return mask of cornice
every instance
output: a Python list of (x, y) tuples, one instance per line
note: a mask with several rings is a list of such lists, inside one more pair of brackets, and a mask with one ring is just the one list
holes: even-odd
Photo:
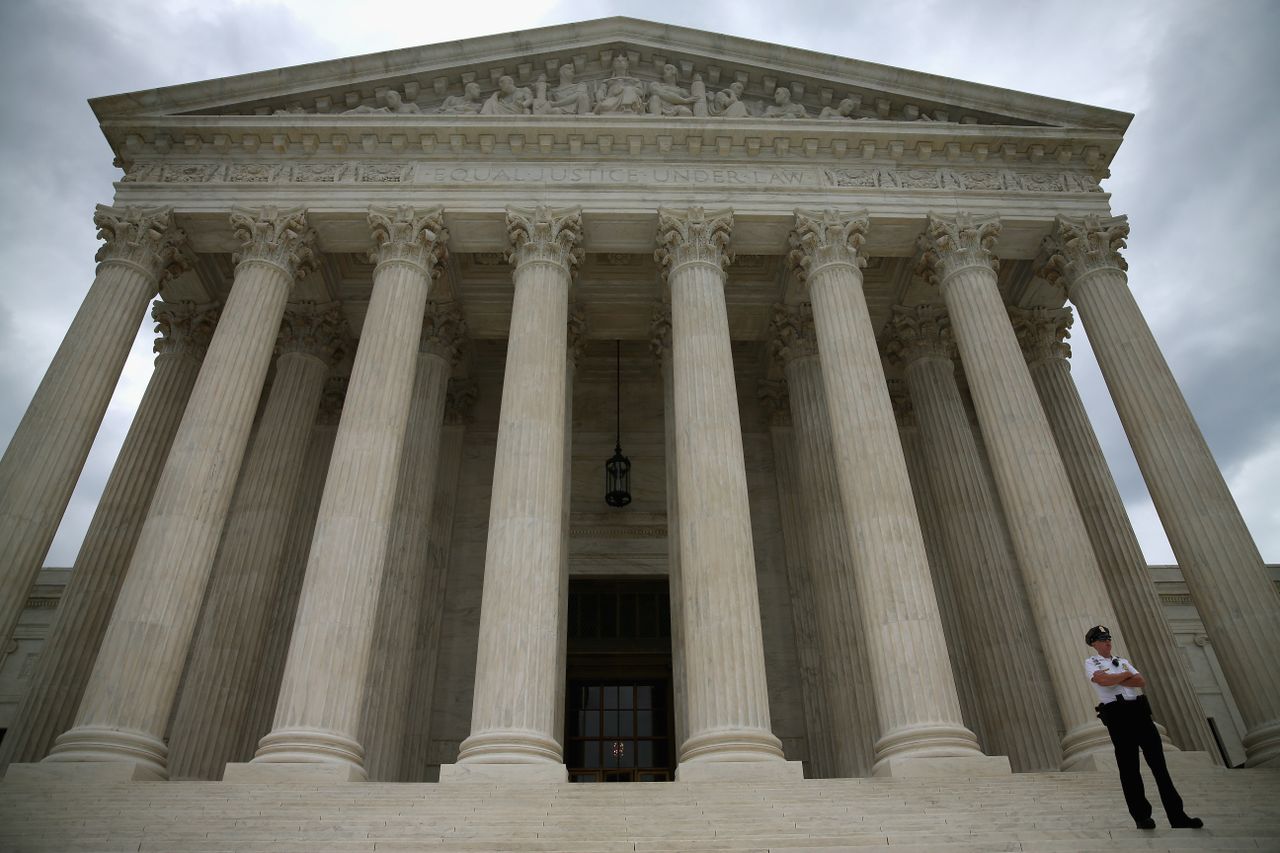
[(516, 118), (483, 116), (359, 115), (355, 116), (201, 116), (151, 117), (105, 121), (102, 127), (126, 171), (140, 161), (156, 159), (212, 160), (349, 157), (450, 161), (491, 156), (576, 158), (601, 157), (668, 159), (672, 156), (734, 158), (749, 162), (768, 156), (794, 163), (825, 159), (845, 163), (873, 162), (894, 165), (986, 164), (1067, 170), (1101, 180), (1122, 139), (1119, 131), (1068, 127), (1002, 127), (933, 122), (855, 121), (699, 118), (525, 116)]

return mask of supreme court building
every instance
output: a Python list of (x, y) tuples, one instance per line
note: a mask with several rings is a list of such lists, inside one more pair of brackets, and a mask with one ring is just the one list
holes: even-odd
[[(1238, 715), (1242, 755), (1249, 766), (1280, 765), (1280, 596), (1129, 288), (1123, 251), (1130, 227), (1101, 188), (1130, 114), (684, 28), (615, 17), (100, 98), (91, 103), (123, 172), (111, 203), (91, 212), (103, 238), (95, 281), (0, 465), (0, 635), (12, 635), (141, 322), (149, 311), (157, 327), (155, 367), (0, 752), (11, 778), (411, 781), (564, 781), (755, 780), (1089, 769), (1112, 750), (1082, 671), (1085, 630), (1102, 622), (1144, 672), (1171, 746), (1217, 756), (1218, 748), (1069, 370), (1069, 328), (1084, 325)], [(628, 482), (605, 474), (614, 453), (629, 460)]]

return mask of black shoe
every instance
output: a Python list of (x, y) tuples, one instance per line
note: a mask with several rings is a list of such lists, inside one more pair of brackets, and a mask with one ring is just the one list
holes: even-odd
[(1136, 828), (1144, 830), (1154, 830), (1156, 827), (1156, 822), (1151, 818), (1143, 818), (1145, 819), (1136, 820)]
[(1187, 816), (1183, 815), (1181, 818), (1171, 821), (1171, 828), (1182, 828), (1199, 829), (1203, 828), (1204, 823), (1200, 818)]

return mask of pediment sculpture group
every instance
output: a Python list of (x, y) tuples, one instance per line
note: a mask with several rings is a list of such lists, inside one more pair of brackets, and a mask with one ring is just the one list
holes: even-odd
[[(618, 55), (612, 61), (611, 76), (595, 84), (577, 79), (573, 63), (560, 66), (558, 86), (550, 87), (545, 75), (539, 75), (533, 86), (518, 86), (508, 74), (497, 78), (498, 89), (484, 99), (479, 83), (467, 82), (461, 95), (448, 96), (439, 107), (425, 111), (393, 89), (385, 93), (386, 107), (356, 106), (343, 114), (409, 114), (428, 113), (455, 115), (622, 115), (673, 117), (692, 116), (787, 118), (813, 118), (805, 106), (792, 100), (790, 88), (777, 87), (772, 104), (743, 100), (744, 83), (736, 81), (721, 91), (709, 93), (700, 75), (694, 74), (688, 90), (677, 83), (677, 67), (664, 64), (661, 80), (645, 81), (631, 75), (627, 56)], [(846, 98), (834, 106), (824, 106), (817, 119), (850, 119), (871, 118), (857, 115), (858, 101)]]

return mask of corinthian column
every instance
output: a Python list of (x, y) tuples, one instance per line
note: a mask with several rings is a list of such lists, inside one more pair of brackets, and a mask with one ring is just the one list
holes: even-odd
[(263, 652), (255, 681), (254, 698), (234, 754), (251, 755), (261, 737), (269, 731), (278, 695), (320, 503), (323, 493), (349, 377), (331, 373), (323, 390), (316, 419), (311, 430), (297, 491), (292, 499), (288, 523), (282, 532), (280, 583), (269, 611), (274, 615), (264, 641)]
[(966, 772), (1009, 773), (1007, 759), (982, 756), (973, 733), (965, 727), (948, 658), (944, 633), (889, 394), (862, 287), (860, 248), (868, 225), (867, 218), (830, 210), (819, 212), (797, 212), (790, 260), (809, 288), (831, 426), (832, 445), (856, 581), (880, 726), (873, 771), (878, 775), (899, 775), (950, 764)]
[(236, 751), (255, 690), (255, 676), (262, 659), (278, 585), (285, 530), (327, 374), (332, 364), (342, 358), (346, 323), (340, 305), (298, 305), (286, 310), (277, 340), (276, 371), (261, 418), (247, 452), (227, 524), (204, 598), (203, 614), (190, 655), (182, 693), (170, 731), (170, 777), (177, 779), (218, 779), (226, 762), (242, 758)]
[(430, 750), (436, 679), (454, 515), (465, 433), (477, 392), (476, 382), (468, 380), (451, 380), (446, 391), (444, 426), (441, 433), (435, 492), (426, 542), (426, 575), (411, 668), (412, 691), (408, 698), (408, 715), (404, 758), (401, 763), (401, 781), (414, 782), (426, 781), (432, 756)]
[(97, 253), (97, 275), (0, 461), (0, 639), (6, 640), (12, 635), (97, 432), (148, 304), (166, 280), (186, 269), (181, 247), (186, 235), (173, 225), (170, 208), (114, 208), (98, 205), (93, 219), (104, 244)]
[[(455, 305), (429, 302), (421, 334), (408, 421), (404, 441), (384, 578), (375, 623), (375, 634), (365, 694), (361, 740), (366, 750), (365, 768), (373, 781), (400, 782), (406, 751), (405, 738), (410, 690), (413, 684), (414, 651), (428, 582), (430, 533), (440, 460), (441, 434), (449, 379), (467, 328)], [(413, 712), (430, 715), (430, 701)]]
[(582, 256), (580, 212), (540, 207), (534, 210), (507, 210), (515, 291), (503, 384), (488, 532), (470, 736), (461, 745), (457, 764), (441, 766), (441, 781), (510, 779), (564, 782), (568, 778), (555, 725), (561, 672), (557, 671), (561, 607), (561, 540), (563, 535), (565, 394), (568, 294), (573, 273)]
[[(920, 435), (930, 491), (937, 506), (946, 567), (951, 569), (949, 583), (960, 612), (961, 632), (969, 639), (967, 676), (975, 680), (987, 750), (1008, 755), (1014, 771), (1057, 769), (1060, 758), (1055, 715), (1047, 694), (1046, 677), (1018, 568), (1000, 521), (998, 501), (982, 473), (981, 460), (956, 381), (950, 321), (944, 308), (934, 305), (894, 308), (890, 356), (902, 365)], [(1020, 673), (1020, 689), (1010, 690), (1007, 673)], [(998, 624), (999, 641), (988, 637)]]
[(685, 664), (683, 596), (681, 580), (679, 538), (679, 509), (672, 353), (671, 348), (671, 313), (669, 305), (659, 300), (651, 319), (650, 334), (650, 348), (659, 361), (663, 384), (664, 444), (664, 464), (667, 522), (668, 587), (671, 628), (674, 722), (676, 751), (679, 755), (688, 731), (687, 704), (687, 680)]
[(388, 541), (424, 311), (431, 283), (445, 254), (447, 235), (439, 208), (423, 212), (405, 207), (369, 210), (369, 222), (375, 244), (372, 295), (361, 332), (315, 527), (272, 730), (261, 740), (251, 765), (229, 764), (223, 778), (243, 780), (279, 780), (299, 778), (364, 780), (363, 750), (357, 739), (379, 595), (385, 569)]
[(1155, 699), (1155, 713), (1183, 748), (1216, 753), (1213, 739), (1151, 579), (1147, 563), (1070, 371), (1070, 347), (1065, 341), (1074, 316), (1069, 308), (1024, 310), (1010, 307), (1009, 314), (1063, 460), (1112, 601), (1118, 612), (1135, 660), (1147, 677), (1148, 686), (1143, 690)]
[(1063, 285), (1079, 313), (1171, 546), (1207, 630), (1247, 730), (1243, 739), (1247, 766), (1280, 766), (1280, 678), (1273, 674), (1280, 655), (1280, 601), (1257, 548), (1207, 444), (1128, 286), (1125, 262), (1119, 253), (1130, 231), (1125, 218), (1071, 220), (1060, 216), (1042, 257), (1042, 276)]
[(226, 516), (288, 294), (296, 279), (312, 269), (312, 234), (301, 211), (236, 210), (230, 220), (242, 243), (233, 284), (160, 479), (73, 729), (61, 735), (46, 762), (111, 762), (126, 766), (128, 775), (166, 777), (168, 751), (163, 738)]
[(805, 490), (802, 483), (793, 431), (787, 382), (780, 380), (763, 380), (758, 385), (758, 396), (769, 420), (792, 617), (792, 624), (802, 693), (801, 698), (806, 726), (807, 778), (830, 778), (837, 775), (832, 768), (836, 753), (833, 737), (834, 727), (830, 724), (832, 704), (828, 701), (824, 683), (823, 665), (815, 618), (817, 608), (810, 576), (810, 545), (804, 519)]
[(823, 367), (820, 361), (812, 308), (808, 304), (776, 312), (773, 323), (775, 353), (782, 359), (788, 387), (800, 482), (805, 484), (802, 535), (806, 544), (824, 687), (832, 729), (832, 776), (857, 777), (869, 774), (873, 762), (872, 745), (876, 736), (876, 721), (866, 655), (866, 642), (860, 626), (861, 609), (854, 574), (854, 559), (847, 539), (845, 515), (835, 468), (830, 464), (834, 457), (831, 420), (823, 383)]
[(1086, 759), (1090, 753), (1110, 750), (1109, 738), (1094, 712), (1097, 697), (1080, 669), (1088, 650), (1083, 641), (1086, 630), (1095, 624), (1116, 625), (1114, 614), (1063, 464), (1011, 327), (997, 287), (996, 262), (990, 250), (1000, 230), (997, 219), (975, 221), (964, 213), (951, 220), (930, 217), (927, 231), (921, 238), (921, 273), (942, 288), (1016, 554), (1031, 602), (1066, 733), (1062, 741), (1063, 769), (1092, 766)]
[(725, 778), (798, 778), (802, 772), (799, 762), (784, 762), (780, 741), (771, 733), (759, 607), (741, 432), (724, 292), (732, 214), (728, 210), (707, 214), (696, 206), (686, 211), (660, 210), (657, 257), (671, 291), (673, 382), (677, 479), (680, 505), (679, 535), (688, 732), (680, 751), (677, 779), (685, 781)]
[(39, 761), (48, 753), (56, 736), (71, 727), (144, 521), (161, 470), (190, 395), (217, 318), (217, 307), (158, 303), (151, 309), (157, 331), (155, 368), (115, 462), (62, 595), (49, 635), (41, 648), (35, 672), (0, 749), (0, 770), (11, 762)]

